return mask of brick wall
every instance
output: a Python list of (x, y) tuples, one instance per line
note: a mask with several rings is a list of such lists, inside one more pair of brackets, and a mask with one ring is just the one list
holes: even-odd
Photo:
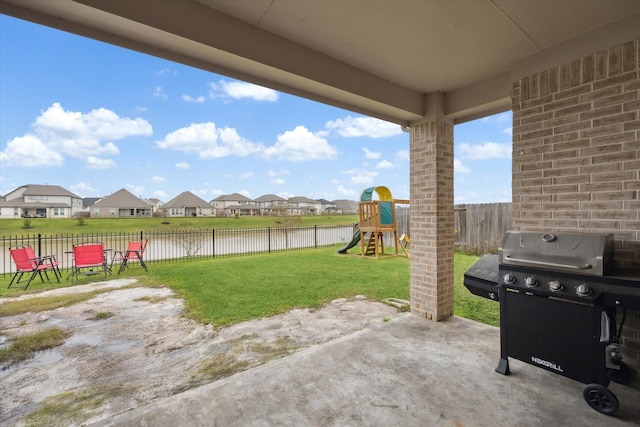
[(413, 126), (411, 130), (411, 156), (410, 189), (411, 207), (410, 211), (411, 247), (412, 251), (410, 268), (411, 278), (410, 291), (411, 309), (413, 313), (434, 320), (441, 320), (453, 315), (453, 260), (454, 238), (453, 171), (453, 123), (435, 120), (429, 122)]
[[(595, 232), (612, 232), (615, 237), (615, 260), (618, 267), (640, 268), (640, 80), (639, 76), (640, 40), (636, 40), (590, 55), (513, 82), (513, 230), (543, 230)], [(625, 356), (640, 360), (640, 312), (627, 313), (623, 340)]]

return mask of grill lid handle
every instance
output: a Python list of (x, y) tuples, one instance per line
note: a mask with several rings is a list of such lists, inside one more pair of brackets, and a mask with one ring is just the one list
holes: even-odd
[(548, 267), (563, 268), (577, 270), (585, 270), (593, 268), (591, 264), (578, 265), (564, 264), (533, 260), (529, 259), (515, 258), (508, 255), (504, 257), (510, 261), (520, 263), (526, 265), (544, 266)]

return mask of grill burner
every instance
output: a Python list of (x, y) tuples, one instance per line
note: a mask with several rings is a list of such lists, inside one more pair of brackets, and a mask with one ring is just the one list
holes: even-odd
[(640, 275), (636, 271), (613, 270), (613, 234), (566, 233), (556, 234), (511, 231), (505, 234), (497, 255), (484, 255), (465, 273), (464, 284), (473, 294), (500, 302), (501, 358), (496, 371), (506, 375), (510, 374), (508, 357), (514, 358), (587, 384), (583, 391), (584, 398), (593, 409), (609, 415), (615, 414), (619, 406), (616, 396), (606, 388), (611, 380), (623, 382), (629, 370), (621, 360), (617, 341), (623, 325), (616, 332), (616, 309), (627, 309), (640, 309)]

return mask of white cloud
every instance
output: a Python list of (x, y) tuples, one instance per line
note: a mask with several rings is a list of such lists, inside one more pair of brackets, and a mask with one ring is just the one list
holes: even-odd
[(199, 157), (204, 159), (219, 158), (230, 156), (246, 156), (250, 154), (259, 153), (265, 149), (262, 145), (253, 143), (239, 136), (234, 128), (216, 128), (215, 122), (207, 122), (205, 123), (196, 123), (192, 124), (188, 127), (181, 128), (166, 135), (164, 139), (156, 142), (158, 148), (187, 153), (193, 152), (198, 153)]
[(374, 118), (368, 117), (353, 117), (349, 115), (345, 118), (327, 122), (325, 126), (326, 129), (336, 132), (344, 138), (358, 137), (383, 138), (398, 135), (402, 133), (401, 127), (399, 125)]
[(292, 197), (293, 197), (297, 196), (293, 194), (288, 192), (279, 192), (281, 193), (277, 193), (276, 195), (286, 200)]
[(368, 159), (376, 159), (380, 158), (381, 154), (381, 152), (373, 152), (368, 149), (365, 147), (363, 147), (363, 151), (365, 152), (365, 158)]
[(102, 159), (94, 156), (90, 156), (85, 159), (85, 164), (87, 168), (92, 169), (110, 169), (116, 167), (115, 162), (111, 159)]
[(348, 197), (357, 196), (357, 192), (354, 190), (345, 188), (343, 185), (338, 185), (337, 190), (338, 193), (340, 194)]
[(177, 71), (173, 71), (167, 68), (163, 68), (161, 69), (154, 72), (154, 73), (156, 77), (160, 77), (164, 75), (177, 75)]
[(503, 133), (508, 135), (511, 136), (512, 136), (512, 129), (514, 128), (510, 127), (506, 127), (508, 128), (503, 129)]
[(276, 144), (267, 148), (264, 152), (264, 157), (268, 159), (274, 159), (292, 161), (294, 162), (312, 160), (329, 160), (334, 159), (337, 155), (337, 150), (327, 142), (327, 140), (317, 135), (315, 135), (303, 126), (297, 126), (294, 130), (278, 135)]
[(175, 163), (175, 167), (179, 169), (186, 170), (190, 168), (190, 164), (187, 164), (189, 163), (182, 161), (184, 162)]
[(193, 103), (202, 103), (204, 102), (206, 98), (204, 96), (200, 95), (194, 98), (191, 95), (185, 94), (182, 95), (182, 100), (186, 102)]
[(140, 196), (144, 192), (145, 188), (146, 187), (138, 185), (132, 184), (125, 184), (126, 189), (130, 191), (133, 195)]
[(470, 173), (471, 171), (468, 167), (464, 166), (462, 162), (458, 159), (454, 159), (454, 172), (461, 173)]
[(344, 174), (351, 175), (350, 181), (354, 184), (363, 185), (367, 185), (372, 184), (374, 180), (379, 174), (379, 172), (375, 171), (356, 169), (352, 169), (343, 172)]
[(229, 97), (235, 99), (250, 98), (256, 101), (265, 101), (274, 102), (278, 100), (278, 92), (268, 88), (245, 82), (220, 80), (218, 84), (210, 83), (210, 95), (212, 98), (223, 97)]
[(69, 186), (69, 190), (81, 197), (86, 197), (95, 196), (99, 194), (99, 189), (94, 187), (89, 183), (81, 182), (74, 185)]
[(0, 163), (10, 166), (23, 167), (60, 166), (64, 163), (64, 159), (62, 155), (44, 143), (34, 135), (27, 135), (20, 137), (16, 137), (8, 142), (5, 150), (0, 153)]
[(247, 197), (251, 199), (253, 198), (248, 190), (244, 189), (240, 190), (239, 189), (238, 193)]
[(152, 182), (159, 183), (163, 183), (167, 180), (163, 177), (159, 176), (153, 176), (150, 178)]
[(152, 196), (161, 200), (166, 200), (167, 196), (167, 195), (164, 191), (160, 190), (157, 190), (152, 193)]
[(395, 168), (395, 165), (392, 163), (386, 160), (384, 160), (380, 162), (376, 165), (377, 170), (378, 169), (390, 169)]
[(485, 143), (472, 145), (467, 143), (463, 143), (459, 145), (460, 153), (473, 160), (481, 160), (495, 158), (511, 158), (512, 149), (512, 145), (509, 143), (483, 142)]
[(244, 173), (239, 175), (239, 179), (241, 179), (243, 180), (251, 178), (254, 175), (253, 172), (246, 172)]
[(119, 116), (114, 112), (104, 108), (95, 109), (88, 113), (76, 112), (64, 110), (60, 103), (54, 103), (37, 117), (32, 126), (32, 132), (8, 141), (6, 149), (0, 154), (0, 158), (6, 165), (27, 167), (34, 166), (59, 166), (63, 164), (65, 156), (81, 159), (90, 167), (98, 168), (113, 167), (113, 161), (99, 160), (104, 157), (118, 155), (120, 151), (113, 141), (132, 136), (148, 136), (152, 134), (152, 126), (145, 120), (140, 118), (132, 119)]
[(152, 96), (155, 98), (161, 99), (164, 100), (168, 99), (168, 95), (165, 94), (161, 86), (158, 85), (153, 88)]
[(274, 178), (268, 181), (271, 182), (269, 183), (276, 185), (281, 185), (285, 184), (285, 180), (281, 178)]
[(396, 159), (399, 161), (404, 161), (409, 162), (410, 160), (410, 154), (409, 150), (399, 150), (396, 154)]

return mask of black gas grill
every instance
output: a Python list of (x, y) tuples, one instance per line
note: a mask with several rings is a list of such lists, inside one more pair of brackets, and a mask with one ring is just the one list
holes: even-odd
[(507, 232), (504, 237), (498, 255), (484, 255), (465, 273), (464, 284), (473, 294), (500, 302), (501, 357), (496, 372), (509, 375), (509, 357), (517, 359), (586, 384), (583, 395), (588, 404), (597, 411), (610, 415), (617, 411), (619, 405), (616, 397), (607, 387), (611, 380), (622, 382), (627, 378), (628, 369), (621, 359), (618, 344), (620, 333), (616, 328), (616, 310), (622, 310), (622, 320), (626, 309), (640, 309), (640, 283), (638, 272), (613, 270), (613, 234)]

